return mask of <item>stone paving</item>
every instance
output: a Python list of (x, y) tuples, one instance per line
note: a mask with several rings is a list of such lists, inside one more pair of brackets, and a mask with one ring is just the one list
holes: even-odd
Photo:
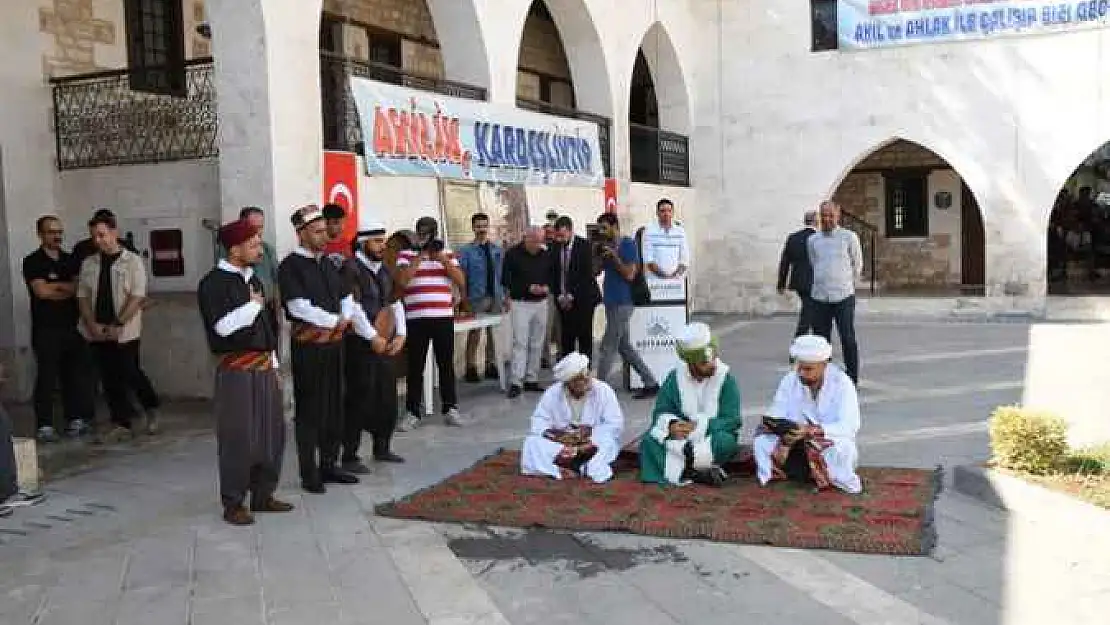
[[(210, 437), (186, 437), (151, 450), (106, 455), (89, 471), (51, 483), (49, 502), (0, 521), (0, 625), (100, 625), (389, 623), (408, 624), (698, 623), (929, 623), (1010, 624), (1104, 623), (1110, 600), (1110, 543), (1104, 528), (1062, 527), (1010, 516), (949, 492), (937, 504), (940, 545), (932, 558), (901, 558), (653, 539), (626, 535), (509, 530), (407, 522), (374, 517), (372, 506), (441, 480), (501, 446), (517, 444), (535, 396), (509, 401), (485, 385), (463, 389), (464, 407), (477, 421), (462, 431), (433, 424), (398, 437), (397, 448), (410, 462), (382, 468), (356, 487), (334, 487), (324, 496), (303, 495), (296, 486), (294, 459), (289, 455), (281, 495), (299, 506), (293, 514), (262, 516), (252, 528), (232, 528), (220, 522), (216, 506), (214, 444)], [(987, 458), (985, 418), (993, 406), (1020, 400), (1028, 326), (1019, 324), (861, 322), (864, 426), (861, 442), (864, 463), (948, 467)], [(739, 377), (746, 413), (761, 411), (783, 370), (792, 322), (716, 320), (724, 353)], [(645, 425), (648, 403), (626, 400), (631, 436)]]

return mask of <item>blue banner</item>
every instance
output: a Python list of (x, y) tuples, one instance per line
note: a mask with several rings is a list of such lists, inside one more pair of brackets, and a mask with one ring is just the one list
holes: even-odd
[(369, 175), (418, 176), (529, 185), (575, 186), (602, 186), (604, 178), (597, 124), (522, 110), (513, 107), (457, 98), (352, 76), (350, 83), (359, 114), (365, 145), (365, 167)]
[(837, 0), (837, 13), (839, 48), (843, 50), (884, 48), (910, 44), (981, 39), (1020, 34), (1041, 34), (1105, 26), (1110, 15), (1110, 0), (1089, 0), (1065, 2), (1046, 0)]

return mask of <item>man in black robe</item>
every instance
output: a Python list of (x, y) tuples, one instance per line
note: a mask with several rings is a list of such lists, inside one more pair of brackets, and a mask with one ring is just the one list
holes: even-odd
[(282, 398), (276, 367), (279, 328), (265, 307), (264, 284), (251, 268), (262, 255), (261, 233), (249, 221), (241, 220), (223, 226), (219, 232), (220, 241), (229, 253), (201, 281), (198, 288), (198, 301), (210, 349), (216, 357), (215, 403), (220, 489), (225, 521), (233, 525), (250, 525), (255, 521), (243, 504), (249, 490), (251, 497), (250, 510), (254, 512), (289, 512), (294, 506), (274, 498), (280, 475), (285, 438)]
[(373, 442), (372, 450), (374, 461), (402, 463), (404, 459), (391, 450), (391, 441), (398, 415), (397, 381), (393, 359), (404, 347), (406, 331), (405, 315), (402, 303), (393, 299), (393, 279), (382, 263), (386, 244), (386, 228), (378, 223), (372, 223), (357, 233), (353, 258), (344, 266), (344, 276), (360, 307), (353, 325), (354, 333), (349, 333), (345, 340), (346, 395), (345, 430), (341, 468), (356, 474), (370, 473), (358, 455), (363, 430), (370, 432)]
[(287, 317), (291, 324), (291, 366), (294, 385), (295, 433), (302, 486), (307, 492), (319, 494), (326, 492), (325, 483), (355, 484), (359, 478), (337, 466), (340, 446), (343, 434), (344, 336), (356, 315), (357, 305), (338, 268), (323, 252), (329, 240), (323, 214), (319, 206), (309, 205), (297, 210), (290, 219), (297, 231), (300, 245), (281, 262), (278, 269), (279, 292)]

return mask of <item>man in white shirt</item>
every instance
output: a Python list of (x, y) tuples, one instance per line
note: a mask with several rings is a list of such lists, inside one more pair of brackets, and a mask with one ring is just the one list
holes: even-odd
[(556, 364), (554, 372), (557, 381), (542, 396), (531, 419), (531, 430), (524, 442), (521, 455), (521, 470), (524, 475), (545, 476), (557, 479), (587, 478), (597, 483), (606, 482), (613, 477), (612, 464), (619, 453), (624, 417), (615, 393), (609, 385), (590, 376), (588, 357), (573, 351)]
[(809, 257), (813, 270), (813, 285), (811, 293), (814, 307), (813, 316), (813, 328), (815, 333), (831, 341), (832, 325), (835, 320), (841, 343), (846, 372), (854, 383), (858, 383), (859, 358), (854, 326), (855, 299), (855, 283), (861, 275), (863, 263), (861, 246), (858, 235), (854, 232), (839, 226), (840, 206), (832, 201), (824, 201), (819, 208), (820, 230), (807, 239)]
[(689, 249), (686, 234), (683, 227), (674, 222), (674, 206), (671, 200), (665, 198), (658, 201), (656, 210), (657, 220), (646, 227), (643, 239), (643, 261), (646, 267), (651, 273), (660, 278), (675, 278), (685, 275), (689, 265)]
[(858, 452), (855, 440), (861, 424), (859, 401), (854, 384), (836, 365), (829, 363), (833, 349), (825, 338), (815, 335), (802, 335), (793, 341), (789, 354), (797, 362), (795, 371), (787, 373), (780, 382), (769, 411), (769, 418), (759, 428), (753, 441), (753, 452), (757, 467), (757, 478), (762, 486), (775, 479), (790, 479), (807, 483), (822, 489), (832, 486), (850, 494), (862, 493), (862, 484), (857, 472)]

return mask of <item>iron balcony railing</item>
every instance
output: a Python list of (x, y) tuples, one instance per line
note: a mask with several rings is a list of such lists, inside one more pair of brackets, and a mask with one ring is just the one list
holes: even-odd
[[(183, 69), (169, 70), (113, 70), (51, 79), (57, 166), (59, 170), (86, 168), (114, 165), (139, 164), (212, 157), (217, 155), (217, 114), (212, 58), (204, 58), (187, 61)], [(134, 89), (138, 84), (153, 85), (159, 76), (173, 86), (162, 93)]]
[(430, 92), (461, 98), (482, 101), (486, 100), (487, 90), (483, 88), (459, 82), (419, 75), (385, 64), (353, 58), (321, 50), (321, 85), (324, 149), (348, 151), (364, 154), (364, 140), (357, 108), (350, 88), (349, 77), (354, 76)]
[(631, 181), (654, 184), (676, 186), (690, 186), (689, 153), (689, 139), (682, 135), (652, 127), (635, 124), (630, 124), (629, 131)]
[(841, 226), (855, 232), (860, 239), (864, 267), (863, 276), (869, 283), (870, 296), (876, 295), (876, 288), (878, 228), (857, 215), (841, 210)]
[(576, 119), (596, 123), (599, 129), (599, 147), (601, 154), (603, 169), (605, 177), (611, 177), (611, 130), (612, 124), (610, 118), (575, 109), (563, 107), (542, 101), (518, 98), (517, 103), (518, 108), (571, 119)]

